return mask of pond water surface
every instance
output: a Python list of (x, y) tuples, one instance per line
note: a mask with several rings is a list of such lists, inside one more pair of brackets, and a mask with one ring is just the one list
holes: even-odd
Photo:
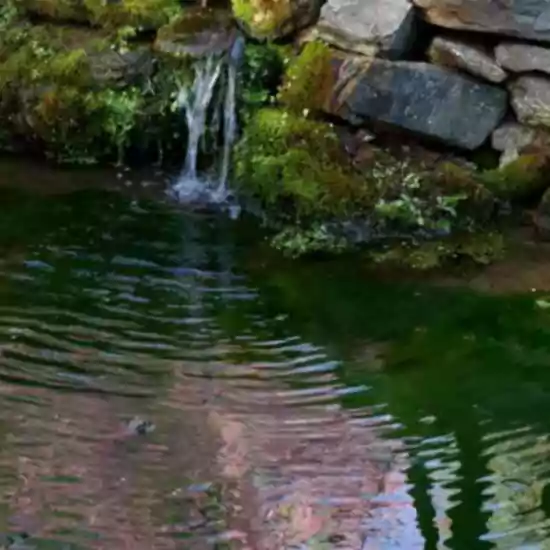
[(0, 188), (0, 531), (2, 548), (123, 550), (244, 548), (252, 550), (313, 549), (383, 550), (446, 549), (550, 549), (550, 310), (540, 294), (491, 295), (456, 289), (368, 278), (349, 262), (290, 263), (263, 259), (256, 227), (211, 214), (191, 213), (148, 192), (111, 192), (108, 175), (98, 175), (96, 189), (76, 191), (84, 176), (13, 168), (0, 170), (3, 180), (29, 180), (30, 187), (66, 191), (52, 194)]

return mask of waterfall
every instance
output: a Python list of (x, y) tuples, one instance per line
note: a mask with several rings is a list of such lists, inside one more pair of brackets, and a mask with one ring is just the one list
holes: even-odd
[[(242, 53), (243, 43), (237, 39), (231, 50), (222, 56), (214, 55), (196, 60), (194, 67), (195, 77), (192, 85), (181, 89), (176, 100), (176, 107), (184, 112), (188, 137), (187, 150), (184, 167), (171, 190), (171, 194), (181, 202), (221, 203), (226, 202), (230, 195), (228, 185), (232, 149), (237, 133), (236, 96), (238, 65)], [(198, 175), (197, 163), (202, 139), (205, 135), (209, 123), (223, 126), (221, 152), (217, 175)], [(209, 120), (209, 115), (214, 112), (214, 120)], [(216, 119), (221, 109), (224, 115)]]
[(188, 130), (188, 141), (186, 158), (182, 176), (194, 181), (197, 177), (197, 159), (200, 140), (206, 129), (206, 121), (208, 109), (211, 103), (215, 87), (222, 70), (223, 60), (215, 60), (212, 56), (203, 61), (195, 63), (195, 77), (192, 89), (184, 88), (179, 93), (178, 103), (184, 111)]
[(220, 172), (218, 187), (215, 194), (219, 197), (223, 197), (227, 196), (227, 187), (232, 148), (235, 140), (237, 130), (236, 107), (236, 93), (237, 67), (231, 62), (228, 67), (227, 90), (224, 103), (223, 151)]

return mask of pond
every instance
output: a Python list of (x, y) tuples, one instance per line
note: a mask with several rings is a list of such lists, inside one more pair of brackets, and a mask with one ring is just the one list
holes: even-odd
[(233, 222), (220, 215), (186, 211), (140, 180), (108, 174), (50, 172), (37, 166), (2, 164), (1, 179), (17, 183), (18, 189), (0, 187), (0, 531), (3, 548), (24, 549), (319, 549), (550, 549), (550, 304), (540, 294), (492, 294), (367, 276), (351, 261), (292, 263), (263, 255), (262, 234), (249, 221)]

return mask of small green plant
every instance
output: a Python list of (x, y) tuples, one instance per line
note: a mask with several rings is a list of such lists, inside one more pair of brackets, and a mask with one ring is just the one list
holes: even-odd
[(256, 110), (273, 102), (282, 81), (284, 70), (290, 55), (289, 48), (272, 44), (260, 44), (248, 43), (245, 48), (244, 61), (240, 76), (240, 96), (241, 114), (246, 121)]
[(326, 224), (320, 223), (316, 223), (309, 227), (304, 229), (297, 227), (287, 227), (275, 235), (271, 242), (273, 247), (281, 251), (288, 257), (295, 258), (308, 254), (319, 253), (343, 253), (351, 247), (344, 237), (336, 235)]

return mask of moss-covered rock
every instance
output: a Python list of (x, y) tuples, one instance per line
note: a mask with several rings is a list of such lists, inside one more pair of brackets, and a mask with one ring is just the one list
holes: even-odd
[(115, 35), (82, 27), (64, 27), (50, 24), (32, 25), (23, 21), (12, 21), (0, 31), (0, 114), (3, 124), (0, 147), (6, 149), (17, 145), (24, 149), (40, 151), (59, 162), (86, 163), (123, 158), (132, 147), (153, 148), (151, 141), (165, 139), (168, 143), (175, 130), (166, 127), (166, 120), (176, 119), (170, 110), (174, 92), (183, 76), (182, 71), (154, 62), (150, 48), (144, 44), (131, 49)]
[(333, 129), (328, 125), (273, 108), (261, 109), (250, 121), (244, 137), (236, 150), (236, 176), (244, 190), (260, 197), (266, 206), (287, 203), (290, 208), (285, 212), (296, 221), (311, 216), (338, 213), (343, 216), (351, 215), (350, 206), (354, 205), (354, 209), (365, 203), (371, 203), (372, 190), (367, 181), (354, 171)]
[(36, 15), (54, 20), (69, 21), (84, 23), (88, 22), (89, 14), (83, 0), (21, 0), (21, 8), (31, 15)]
[(248, 124), (245, 135), (236, 150), (236, 176), (242, 192), (252, 195), (262, 203), (267, 224), (278, 231), (272, 244), (293, 256), (319, 251), (340, 252), (360, 244), (378, 247), (383, 242), (429, 242), (458, 233), (470, 235), (475, 232), (477, 227), (490, 221), (494, 208), (494, 201), (491, 193), (469, 174), (463, 173), (461, 167), (450, 163), (429, 169), (373, 147), (368, 166), (363, 163), (361, 172), (354, 168), (335, 131), (330, 125), (275, 108), (267, 108), (259, 111)]
[(23, 8), (30, 13), (56, 20), (84, 22), (111, 28), (115, 27), (130, 26), (138, 28), (157, 28), (165, 24), (173, 17), (178, 14), (181, 8), (179, 0), (119, 0), (115, 1), (95, 0), (21, 0)]
[(258, 39), (275, 39), (287, 36), (315, 22), (319, 15), (322, 0), (232, 0), (233, 11), (235, 16), (248, 34)]
[(514, 160), (500, 168), (485, 171), (480, 176), (480, 180), (497, 195), (507, 199), (518, 201), (529, 200), (541, 195), (550, 184), (548, 177), (548, 170), (550, 166), (550, 154), (540, 151), (531, 153), (524, 153)]
[(225, 10), (215, 9), (190, 8), (182, 11), (180, 15), (168, 24), (159, 29), (154, 46), (157, 51), (174, 56), (201, 56), (220, 53), (229, 50), (236, 36), (234, 24), (230, 12)]

